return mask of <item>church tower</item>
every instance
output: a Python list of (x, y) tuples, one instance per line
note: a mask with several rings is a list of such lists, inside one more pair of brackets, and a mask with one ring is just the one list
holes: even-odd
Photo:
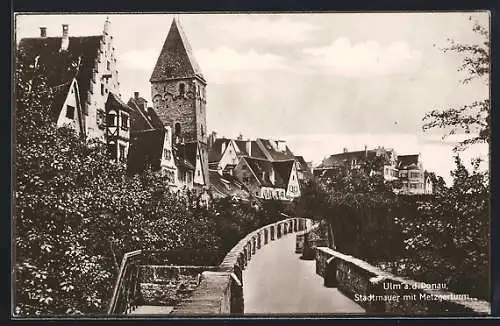
[(174, 18), (160, 54), (150, 79), (153, 109), (163, 124), (171, 127), (174, 144), (198, 143), (205, 182), (208, 186), (208, 155), (206, 117), (206, 87), (207, 83), (198, 64), (195, 59), (190, 45), (179, 23), (178, 19)]

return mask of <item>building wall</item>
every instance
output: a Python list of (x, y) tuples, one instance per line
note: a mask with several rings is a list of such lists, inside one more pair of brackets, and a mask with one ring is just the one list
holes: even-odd
[(286, 197), (293, 198), (301, 197), (300, 196), (300, 188), (299, 184), (298, 175), (295, 163), (292, 167), (292, 170), (290, 176), (290, 180), (289, 180), (287, 189), (286, 193)]
[[(167, 125), (171, 127), (173, 132), (176, 132), (175, 125), (179, 122), (181, 129), (181, 134), (185, 142), (198, 141), (207, 143), (206, 118), (206, 112), (205, 107), (206, 101), (204, 97), (205, 91), (205, 86), (197, 79), (192, 78), (188, 79), (180, 79), (157, 82), (152, 83), (152, 95), (153, 107), (162, 121)], [(181, 85), (184, 85), (184, 93)]]
[[(70, 88), (69, 92), (63, 105), (59, 116), (57, 120), (57, 127), (61, 127), (66, 125), (74, 129), (78, 135), (81, 133), (79, 119), (82, 117), (79, 117), (80, 112), (78, 107), (77, 94), (78, 91), (75, 82), (73, 82)], [(73, 107), (73, 120), (67, 117), (68, 106)]]
[(233, 141), (229, 141), (227, 147), (224, 152), (219, 162), (218, 167), (222, 168), (223, 169), (229, 164), (234, 164), (234, 165), (238, 164), (238, 157), (236, 153), (236, 147), (238, 146), (235, 146)]
[[(105, 126), (99, 121), (105, 118), (105, 105), (109, 91), (119, 95), (119, 85), (117, 65), (117, 61), (112, 36), (108, 35), (103, 35), (102, 41), (100, 46), (98, 58), (95, 63), (95, 72), (91, 82), (87, 103), (81, 103), (86, 113), (85, 119), (88, 138), (98, 138), (105, 141)], [(111, 74), (111, 78), (102, 78), (107, 74)]]

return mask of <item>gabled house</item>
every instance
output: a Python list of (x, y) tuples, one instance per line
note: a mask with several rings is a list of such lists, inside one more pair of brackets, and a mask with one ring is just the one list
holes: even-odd
[(127, 156), (129, 151), (130, 135), (130, 114), (132, 109), (119, 98), (116, 94), (109, 92), (108, 94), (108, 98), (105, 104), (105, 108), (106, 120), (104, 124), (106, 129), (106, 140), (108, 148), (108, 152), (110, 153), (112, 158), (120, 162), (127, 162)]
[(234, 170), (234, 174), (247, 188), (253, 196), (265, 199), (290, 200), (300, 196), (300, 191), (295, 164), (294, 160), (274, 162), (267, 160), (243, 156)]
[(397, 167), (399, 171), (399, 180), (401, 180), (402, 186), (399, 193), (408, 194), (421, 194), (425, 193), (425, 178), (424, 174), (423, 165), (420, 158), (420, 154), (414, 154), (412, 155), (399, 155), (397, 158)]
[(106, 126), (101, 122), (105, 120), (105, 105), (109, 93), (119, 94), (119, 85), (115, 51), (113, 40), (110, 30), (111, 22), (106, 18), (102, 34), (89, 36), (69, 36), (69, 25), (62, 24), (62, 36), (52, 37), (47, 36), (47, 30), (44, 26), (40, 28), (41, 32), (39, 37), (24, 38), (19, 41), (18, 50), (25, 59), (43, 67), (49, 86), (54, 87), (68, 83), (75, 77), (78, 85), (78, 94), (84, 122), (84, 133), (87, 138), (96, 138), (106, 142)]
[(301, 184), (304, 184), (312, 179), (313, 175), (310, 166), (305, 160), (303, 156), (295, 156), (294, 155), (297, 174), (298, 179)]

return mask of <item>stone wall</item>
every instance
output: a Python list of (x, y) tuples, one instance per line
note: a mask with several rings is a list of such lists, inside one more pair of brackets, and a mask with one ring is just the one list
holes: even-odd
[(198, 286), (200, 279), (200, 274), (205, 271), (215, 270), (217, 266), (186, 266), (144, 265), (139, 267), (139, 279), (138, 284), (142, 299), (142, 305), (158, 305), (173, 306), (190, 296), (194, 289)]
[(246, 236), (227, 254), (222, 262), (218, 267), (216, 272), (203, 272), (200, 283), (188, 298), (175, 307), (172, 314), (177, 315), (208, 314), (243, 314), (244, 310), (243, 277), (243, 271), (251, 259), (254, 254), (258, 254), (259, 249), (289, 233), (302, 231), (311, 225), (311, 221), (303, 218), (289, 218), (263, 227), (250, 233)]
[(478, 314), (489, 314), (491, 308), (488, 302), (469, 297), (464, 294), (456, 294), (440, 289), (430, 289), (435, 286), (395, 276), (354, 257), (342, 254), (326, 247), (317, 247), (315, 251), (316, 267), (316, 273), (324, 278), (325, 286), (333, 286), (337, 287), (348, 296), (366, 309), (368, 313), (398, 315), (441, 314), (465, 315)]

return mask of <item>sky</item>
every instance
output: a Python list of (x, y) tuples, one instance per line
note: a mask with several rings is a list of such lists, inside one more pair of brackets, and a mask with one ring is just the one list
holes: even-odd
[[(449, 183), (451, 179), (449, 172), (454, 167), (452, 146), (462, 135), (442, 139), (443, 130), (422, 131), (422, 119), (427, 111), (465, 104), (488, 97), (489, 87), (483, 79), (466, 85), (460, 82), (466, 75), (456, 70), (464, 58), (449, 52), (445, 54), (441, 49), (449, 44), (447, 39), (473, 45), (481, 41), (472, 30), (474, 20), (489, 28), (489, 14), (485, 12), (452, 12), (448, 13), (312, 13), (290, 14), (185, 14), (177, 15), (207, 82), (207, 123), (209, 131), (216, 131), (219, 136), (236, 137), (241, 133), (244, 138), (278, 138), (286, 141), (293, 152), (317, 164), (325, 157), (346, 148), (353, 150), (382, 146), (395, 149), (399, 154), (421, 153), (424, 167), (439, 174)], [(150, 77), (174, 16), (170, 14), (136, 14), (66, 15), (18, 15), (16, 19), (16, 39), (39, 36), (39, 26), (46, 26), (48, 36), (61, 36), (63, 24), (69, 24), (69, 34), (76, 36), (101, 34), (105, 18), (109, 16), (117, 54), (121, 97), (126, 101), (137, 91), (150, 101)], [(488, 145), (478, 145), (461, 154), (467, 164), (472, 157), (479, 156), (486, 160), (482, 168), (488, 168)]]

